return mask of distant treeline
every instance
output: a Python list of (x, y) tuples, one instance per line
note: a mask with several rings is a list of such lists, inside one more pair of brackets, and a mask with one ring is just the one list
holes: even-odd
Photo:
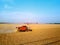
[(60, 23), (14, 23), (4, 22), (0, 22), (0, 24), (60, 24)]
[(10, 24), (12, 23), (4, 22), (0, 22), (0, 24)]
[(60, 24), (60, 23), (47, 23), (50, 24)]

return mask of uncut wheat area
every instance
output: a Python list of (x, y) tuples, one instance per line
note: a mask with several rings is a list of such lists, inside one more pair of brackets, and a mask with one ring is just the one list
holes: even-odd
[[(28, 32), (19, 32), (17, 31), (16, 26), (19, 26), (20, 24), (0, 24), (0, 45), (60, 45), (60, 24), (30, 24), (28, 25), (30, 27), (30, 29), (32, 29), (32, 31), (28, 31)], [(7, 31), (10, 30), (10, 32)], [(3, 31), (2, 30), (3, 30)], [(2, 31), (2, 32), (1, 31)], [(6, 33), (5, 33), (6, 32)]]

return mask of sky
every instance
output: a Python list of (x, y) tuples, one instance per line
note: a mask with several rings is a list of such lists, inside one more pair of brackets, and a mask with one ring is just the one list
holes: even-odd
[(12, 22), (19, 23), (17, 22), (22, 23), (23, 22), (24, 23), (28, 22), (29, 23), (37, 23), (35, 22), (40, 23), (60, 23), (60, 0), (0, 0), (0, 22)]

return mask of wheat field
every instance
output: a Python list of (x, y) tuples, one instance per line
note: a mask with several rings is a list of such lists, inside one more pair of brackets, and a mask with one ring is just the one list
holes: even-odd
[[(31, 24), (27, 25), (32, 29), (32, 31), (26, 32), (18, 32), (16, 28), (16, 26), (19, 26), (21, 24), (0, 24), (0, 45), (60, 45), (60, 24)], [(8, 33), (4, 33), (8, 30), (12, 31), (14, 32), (8, 32), (10, 33), (6, 32)], [(2, 30), (5, 32), (1, 33), (1, 31)]]

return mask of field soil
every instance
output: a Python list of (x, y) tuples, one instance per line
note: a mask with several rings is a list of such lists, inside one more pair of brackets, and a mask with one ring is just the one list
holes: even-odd
[(60, 45), (60, 24), (30, 24), (28, 25), (31, 30), (32, 28), (32, 31), (24, 32), (18, 32), (16, 28), (18, 26), (22, 24), (0, 24), (0, 45)]

